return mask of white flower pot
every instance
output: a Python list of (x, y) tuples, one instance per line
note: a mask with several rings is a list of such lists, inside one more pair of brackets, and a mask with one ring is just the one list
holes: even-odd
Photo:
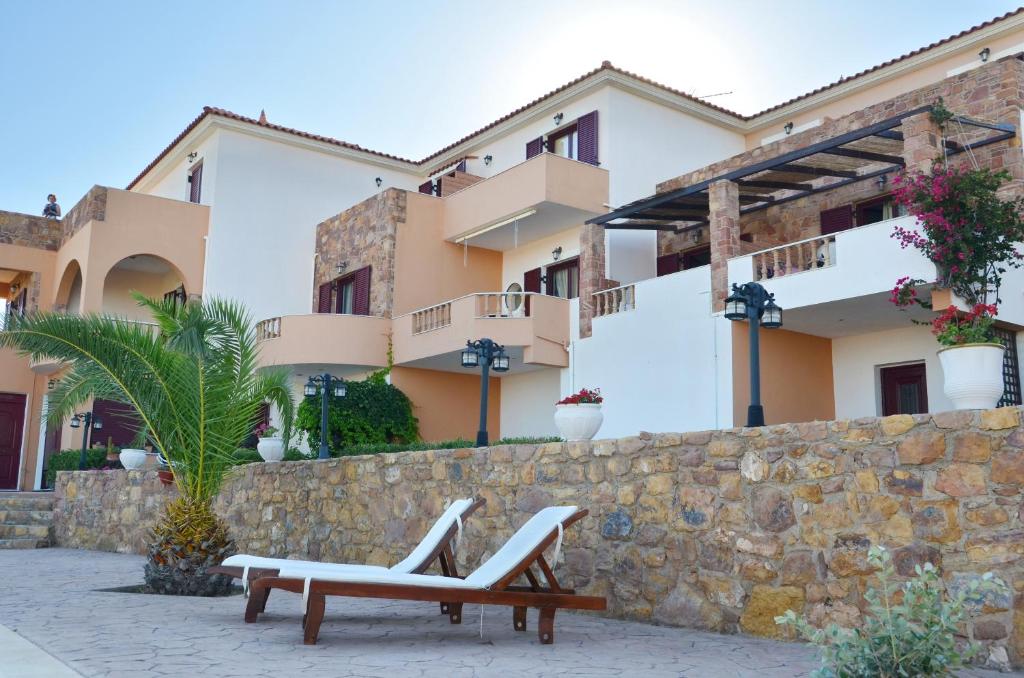
[(261, 457), (267, 462), (276, 462), (283, 460), (284, 450), (283, 438), (279, 437), (260, 437), (257, 446), (257, 450)]
[(128, 470), (150, 470), (155, 469), (159, 466), (158, 453), (149, 453), (142, 449), (124, 448), (119, 452), (119, 459), (123, 467)]
[(584, 441), (591, 440), (598, 432), (603, 422), (603, 415), (601, 411), (601, 404), (562, 404), (557, 405), (554, 417), (556, 426), (562, 438), (568, 441)]
[(996, 406), (1004, 391), (1003, 368), (1004, 346), (996, 343), (974, 343), (940, 349), (938, 354), (944, 377), (943, 392), (953, 402), (955, 409), (990, 409)]

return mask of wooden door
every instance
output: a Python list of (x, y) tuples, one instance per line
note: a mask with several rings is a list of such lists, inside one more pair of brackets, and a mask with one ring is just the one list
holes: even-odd
[(882, 403), (882, 412), (883, 416), (898, 414), (915, 414), (928, 412), (927, 394), (926, 371), (924, 363), (881, 368)]
[(0, 489), (11, 490), (17, 489), (20, 464), (26, 401), (26, 396), (18, 394), (0, 394)]

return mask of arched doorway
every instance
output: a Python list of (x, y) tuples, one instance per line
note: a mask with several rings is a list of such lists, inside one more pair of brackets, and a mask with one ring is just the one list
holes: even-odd
[(62, 275), (57, 290), (55, 301), (55, 310), (63, 310), (69, 313), (79, 313), (81, 309), (83, 278), (80, 263), (73, 258), (67, 265)]
[(181, 303), (188, 297), (182, 274), (172, 263), (158, 256), (147, 254), (139, 254), (123, 258), (109, 270), (104, 279), (102, 301), (102, 313), (137, 320), (149, 320), (149, 314), (139, 307), (131, 293), (137, 292), (151, 298), (173, 298)]

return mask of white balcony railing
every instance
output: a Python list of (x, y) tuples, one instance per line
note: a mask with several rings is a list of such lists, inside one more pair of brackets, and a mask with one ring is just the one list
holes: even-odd
[(600, 317), (636, 309), (636, 296), (634, 283), (610, 289), (593, 293), (594, 309), (594, 317)]
[(260, 342), (270, 339), (279, 338), (281, 335), (281, 317), (273, 317), (260, 321), (256, 326), (256, 340)]
[(753, 277), (756, 281), (792, 275), (829, 267), (836, 265), (836, 235), (825, 235), (810, 238), (754, 253), (752, 255)]
[(546, 296), (538, 293), (528, 293), (491, 292), (487, 293), (475, 293), (412, 312), (413, 335), (420, 334), (450, 326), (452, 322), (452, 305), (464, 299), (473, 298), (473, 317), (480, 319), (507, 319), (531, 317), (530, 300), (535, 297)]

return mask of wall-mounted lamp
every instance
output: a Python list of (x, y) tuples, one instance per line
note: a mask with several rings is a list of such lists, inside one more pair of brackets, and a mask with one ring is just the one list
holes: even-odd
[(59, 379), (53, 378), (54, 379), (49, 379), (47, 383), (48, 390), (50, 390), (54, 389), (59, 381)]
[(558, 261), (562, 253), (563, 249), (560, 245), (552, 250), (552, 256), (554, 261)]
[(784, 126), (784, 131), (786, 135), (788, 135), (792, 133), (794, 126), (793, 122), (787, 122)]
[(18, 292), (21, 288), (21, 284), (19, 283), (12, 283), (10, 286), (10, 293), (14, 293)]
[(563, 113), (559, 112), (553, 116), (553, 119), (556, 126), (561, 124), (562, 121), (564, 117)]
[(198, 153), (194, 151), (189, 153), (187, 157), (188, 161), (190, 164), (195, 161), (196, 157), (197, 159)]
[(979, 57), (982, 62), (985, 63), (989, 60), (991, 53), (990, 48), (986, 47), (979, 52)]
[(490, 166), (493, 160), (493, 156), (489, 154), (484, 156), (483, 161), (486, 166)]
[(346, 271), (348, 266), (347, 261), (343, 261), (336, 265), (336, 275), (342, 275)]
[(887, 175), (883, 174), (876, 179), (877, 186), (880, 190), (884, 189), (887, 183)]
[(702, 230), (699, 228), (693, 231), (691, 236), (692, 242), (696, 244), (700, 242), (702, 238)]
[(380, 177), (376, 177), (375, 179), (375, 183), (377, 187), (378, 188), (382, 188), (381, 187), (383, 183), (383, 179)]

